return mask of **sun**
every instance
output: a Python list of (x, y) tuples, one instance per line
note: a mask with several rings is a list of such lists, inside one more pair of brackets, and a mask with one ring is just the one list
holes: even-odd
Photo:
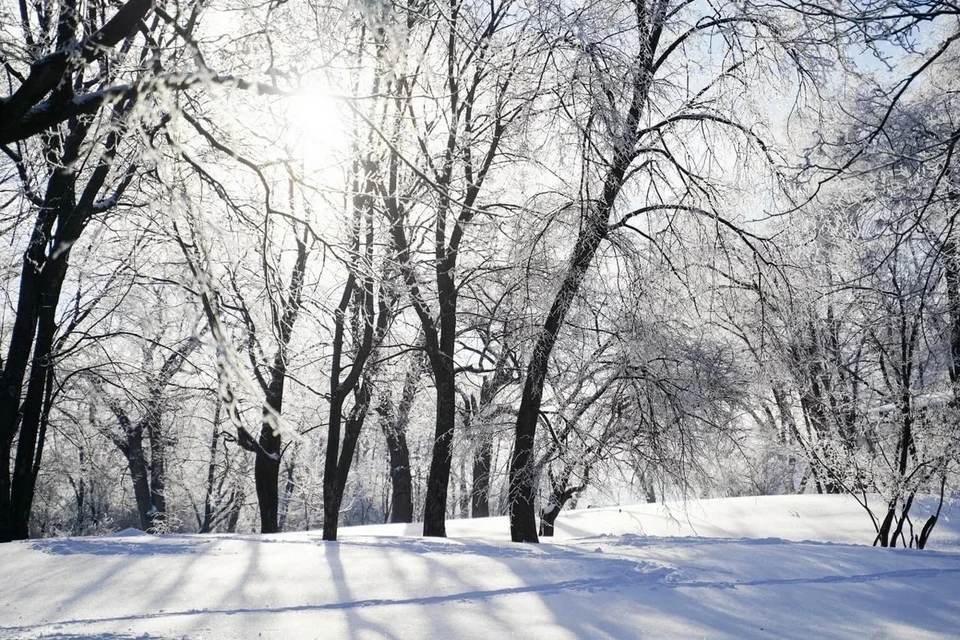
[(286, 122), (287, 141), (291, 150), (304, 163), (314, 169), (323, 169), (340, 164), (348, 151), (349, 143), (349, 119), (344, 105), (327, 91), (317, 88), (310, 88), (291, 95), (287, 99), (285, 118)]

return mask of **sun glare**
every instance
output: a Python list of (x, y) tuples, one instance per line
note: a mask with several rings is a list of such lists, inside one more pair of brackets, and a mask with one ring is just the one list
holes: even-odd
[(300, 156), (302, 161), (316, 168), (325, 168), (338, 163), (348, 148), (348, 120), (342, 106), (326, 92), (316, 89), (303, 91), (289, 98), (287, 113), (289, 143), (293, 152)]

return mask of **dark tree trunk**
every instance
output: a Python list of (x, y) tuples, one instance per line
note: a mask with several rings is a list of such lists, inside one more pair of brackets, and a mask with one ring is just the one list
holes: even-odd
[(436, 390), (436, 407), (434, 439), (425, 499), (423, 536), (432, 537), (445, 537), (446, 503), (452, 464), (452, 449), (456, 418), (456, 377), (454, 363), (458, 295), (452, 272), (456, 264), (456, 253), (446, 255), (445, 265), (438, 265), (437, 278), (440, 313), (439, 318), (439, 333), (430, 333), (428, 326), (423, 327), (427, 338), (425, 343)]
[[(280, 313), (275, 318), (273, 327), (277, 337), (277, 350), (269, 369), (269, 382), (260, 381), (264, 391), (264, 413), (259, 436), (255, 449), (254, 475), (261, 522), (261, 533), (267, 534), (279, 532), (279, 483), (282, 441), (278, 422), (282, 413), (287, 369), (287, 353), (292, 334), (302, 303), (302, 290), (309, 251), (305, 239), (297, 237), (297, 257), (291, 272), (286, 296), (283, 300)], [(247, 315), (248, 331), (255, 330)]]
[[(24, 254), (16, 314), (0, 385), (0, 542), (26, 538), (32, 494), (28, 471), (40, 462), (33, 459), (33, 452), (37, 445), (38, 425), (31, 424), (26, 414), (27, 404), (23, 389), (32, 352), (34, 365), (49, 366), (49, 345), (53, 340), (45, 336), (56, 328), (52, 326), (62, 280), (56, 277), (65, 271), (67, 255), (61, 255), (57, 261), (48, 257), (47, 250), (55, 220), (75, 207), (75, 177), (69, 171), (55, 170), (49, 180), (44, 205), (39, 209), (29, 245)], [(76, 147), (84, 135), (78, 133), (71, 137), (67, 159), (76, 160)], [(15, 460), (11, 460), (12, 448), (19, 429), (20, 435)], [(40, 370), (31, 373), (28, 385), (35, 388)], [(35, 402), (36, 390), (27, 395)], [(46, 318), (45, 327), (40, 329), (41, 318)], [(29, 460), (20, 457), (29, 454)]]
[(951, 382), (954, 386), (954, 405), (960, 405), (960, 259), (958, 259), (956, 245), (952, 240), (948, 240), (943, 246), (944, 268), (950, 317), (950, 328), (949, 335), (950, 349), (949, 374)]
[(82, 445), (78, 447), (78, 459), (80, 470), (78, 481), (74, 481), (72, 477), (67, 476), (75, 493), (76, 513), (75, 522), (72, 531), (73, 535), (83, 535), (86, 529), (86, 512), (85, 508), (86, 490), (86, 486), (85, 475), (86, 471), (84, 447)]
[(279, 530), (283, 531), (286, 530), (286, 522), (289, 511), (289, 508), (296, 485), (294, 480), (295, 476), (295, 465), (292, 460), (286, 465), (285, 475), (286, 476), (283, 493), (280, 501)]
[(218, 402), (214, 414), (214, 426), (209, 449), (209, 457), (205, 495), (203, 517), (198, 523), (198, 533), (208, 533), (212, 531), (212, 527), (214, 514), (214, 508), (213, 499), (216, 481), (216, 459), (220, 434), (219, 425), (219, 417), (222, 403)]
[(265, 404), (275, 416), (271, 418), (266, 410), (257, 445), (254, 469), (255, 483), (260, 511), (261, 533), (267, 534), (279, 532), (278, 518), (279, 514), (279, 477), (281, 457), (281, 435), (275, 427), (274, 421), (281, 415), (285, 377), (285, 366), (281, 365), (274, 368)]
[(225, 528), (227, 533), (236, 533), (240, 514), (245, 497), (243, 489), (238, 487), (231, 494), (231, 501)]
[(390, 523), (413, 523), (413, 490), (409, 451), (406, 436), (406, 431), (410, 418), (410, 414), (418, 389), (423, 371), (423, 354), (416, 353), (405, 376), (400, 402), (394, 411), (389, 397), (385, 397), (378, 408), (389, 454), (391, 485), (391, 502)]
[(554, 534), (554, 526), (557, 518), (568, 501), (584, 489), (589, 475), (589, 465), (584, 470), (584, 484), (572, 487), (568, 485), (575, 466), (567, 462), (559, 476), (548, 470), (551, 492), (547, 505), (542, 509), (539, 535), (551, 538)]
[(390, 449), (391, 480), (392, 484), (391, 493), (391, 500), (390, 523), (408, 523), (413, 522), (413, 502), (412, 479), (409, 458), (409, 453), (404, 433), (400, 432), (388, 438), (388, 445)]
[(280, 435), (274, 431), (272, 427), (267, 426), (262, 428), (258, 444), (254, 468), (254, 475), (260, 513), (261, 533), (268, 534), (278, 532), (279, 472), (280, 464), (279, 455), (281, 440)]
[(60, 256), (47, 263), (44, 273), (50, 268), (48, 280), (40, 297), (40, 309), (37, 332), (26, 392), (22, 406), (16, 458), (11, 486), (15, 539), (25, 539), (28, 535), (28, 527), (36, 481), (42, 456), (44, 429), (44, 398), (48, 395), (47, 388), (53, 381), (53, 372), (52, 348), (57, 327), (55, 316), (68, 259), (67, 249)]
[(561, 511), (564, 505), (566, 500), (559, 496), (553, 495), (546, 506), (541, 513), (541, 517), (539, 535), (543, 537), (554, 537), (554, 528), (555, 522)]
[(146, 429), (151, 451), (150, 462), (150, 497), (154, 511), (151, 518), (151, 529), (155, 531), (162, 530), (166, 519), (165, 483), (166, 479), (166, 438), (163, 433), (160, 418), (161, 412), (159, 407), (154, 411), (150, 412), (154, 415), (147, 421)]
[(370, 382), (364, 381), (355, 394), (355, 403), (346, 421), (343, 444), (340, 454), (337, 472), (335, 494), (335, 499), (338, 510), (342, 502), (353, 461), (355, 457), (360, 434), (368, 412), (372, 392)]
[[(606, 233), (609, 207), (592, 215), (584, 231), (577, 240), (570, 265), (537, 339), (527, 373), (516, 425), (514, 448), (509, 475), (510, 489), (510, 513), (511, 537), (514, 542), (538, 542), (534, 500), (535, 500), (537, 474), (533, 464), (534, 440), (539, 417), (544, 383), (551, 353), (571, 303), (583, 280), (595, 253)], [(618, 175), (622, 183), (623, 171)]]
[[(26, 538), (36, 479), (42, 453), (41, 422), (46, 385), (52, 381), (52, 349), (57, 328), (56, 311), (69, 261), (70, 249), (79, 237), (90, 215), (82, 203), (76, 205), (76, 173), (58, 169), (50, 177), (44, 204), (39, 210), (30, 243), (24, 255), (16, 317), (0, 386), (0, 542)], [(68, 161), (75, 160), (78, 146), (86, 136), (86, 128), (81, 126), (68, 139), (64, 153)], [(10, 453), (15, 436), (18, 442), (11, 478)], [(51, 242), (54, 221), (58, 221), (56, 235)]]
[(493, 448), (492, 437), (486, 434), (481, 434), (474, 452), (471, 497), (471, 513), (473, 518), (490, 517), (489, 503), (490, 483), (490, 474)]
[(515, 429), (515, 439), (509, 475), (511, 539), (516, 542), (538, 542), (534, 501), (536, 492), (537, 472), (533, 463), (536, 428), (539, 420), (543, 388), (552, 351), (573, 299), (577, 293), (596, 252), (609, 230), (610, 215), (624, 185), (628, 170), (636, 158), (640, 122), (656, 67), (654, 62), (662, 33), (665, 14), (643, 8), (642, 3), (637, 3), (635, 15), (638, 38), (638, 48), (631, 80), (629, 104), (622, 115), (622, 130), (612, 141), (611, 154), (606, 164), (602, 193), (598, 201), (584, 201), (581, 205), (584, 219), (559, 289), (539, 332), (528, 367)]
[(452, 463), (452, 447), (456, 414), (456, 394), (452, 359), (444, 361), (440, 367), (434, 367), (437, 404), (434, 439), (430, 470), (428, 477), (425, 504), (423, 536), (445, 537), (445, 524), (447, 495)]
[(654, 483), (647, 473), (643, 473), (640, 478), (640, 483), (645, 495), (645, 499), (648, 504), (656, 503), (656, 493)]
[(391, 487), (391, 498), (390, 523), (409, 523), (413, 521), (412, 482), (408, 447), (405, 434), (408, 415), (404, 415), (402, 402), (401, 407), (396, 416), (381, 416), (381, 423), (386, 439), (389, 456)]
[(138, 433), (129, 433), (126, 442), (126, 455), (139, 516), (140, 526), (143, 531), (149, 531), (152, 527), (151, 516), (154, 510), (151, 500), (148, 465), (142, 445), (142, 436)]
[[(369, 382), (364, 381), (356, 393), (354, 406), (345, 422), (342, 447), (339, 452), (339, 458), (333, 466), (329, 466), (330, 452), (337, 450), (328, 443), (328, 463), (324, 477), (324, 515), (323, 540), (336, 541), (339, 523), (339, 513), (360, 434), (368, 411), (372, 392)], [(342, 413), (342, 402), (335, 407), (338, 415)], [(331, 407), (331, 418), (333, 418), (334, 407)]]
[[(339, 521), (339, 511), (340, 503), (337, 497), (337, 482), (336, 484), (343, 406), (343, 399), (339, 393), (334, 393), (331, 398), (329, 412), (327, 449), (326, 449), (323, 485), (323, 503), (324, 519), (322, 536), (325, 541), (336, 541)], [(338, 369), (339, 363), (334, 363), (334, 369)], [(335, 389), (340, 385), (331, 384)]]

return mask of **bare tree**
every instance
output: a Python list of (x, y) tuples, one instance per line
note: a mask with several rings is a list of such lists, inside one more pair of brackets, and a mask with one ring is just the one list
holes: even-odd
[[(32, 63), (26, 76), (16, 70), (23, 61), (7, 60), (4, 69), (16, 91), (1, 104), (3, 153), (16, 166), (24, 191), (19, 205), (30, 212), (34, 225), (24, 253), (16, 311), (0, 385), (0, 541), (25, 537), (44, 438), (43, 399), (51, 382), (57, 326), (56, 314), (73, 247), (90, 223), (119, 206), (133, 180), (141, 173), (137, 154), (158, 124), (139, 110), (140, 94), (125, 82), (142, 83), (154, 73), (143, 63), (153, 54), (149, 40), (165, 28), (156, 21), (143, 31), (145, 38), (132, 37), (152, 3), (130, 0), (109, 20), (105, 20), (105, 6), (95, 4), (82, 15), (70, 1), (33, 7), (21, 5), (21, 34), (24, 40), (18, 48)], [(128, 136), (129, 130), (146, 129), (145, 136)], [(17, 452), (11, 469), (11, 449), (16, 439)], [(176, 46), (164, 52), (175, 58)]]
[[(403, 378), (399, 401), (394, 402), (389, 391), (381, 391), (376, 409), (388, 448), (391, 491), (389, 521), (393, 523), (412, 523), (414, 518), (413, 497), (413, 484), (410, 465), (410, 453), (407, 441), (407, 429), (416, 395), (421, 385), (421, 378), (426, 369), (422, 351), (417, 348), (411, 355), (408, 366)], [(381, 387), (387, 386), (381, 382)]]
[[(559, 213), (574, 212), (579, 216), (576, 239), (531, 352), (516, 425), (514, 451), (510, 473), (511, 509), (511, 536), (514, 541), (536, 542), (535, 501), (536, 473), (534, 462), (535, 439), (550, 358), (573, 300), (604, 240), (630, 231), (648, 242), (648, 252), (663, 252), (681, 217), (699, 218), (717, 230), (727, 229), (752, 249), (759, 240), (722, 211), (717, 179), (696, 167), (717, 141), (713, 135), (765, 152), (769, 149), (749, 124), (741, 121), (729, 100), (749, 84), (745, 74), (762, 69), (771, 62), (764, 57), (765, 46), (774, 46), (801, 63), (801, 53), (791, 46), (778, 16), (751, 3), (725, 3), (704, 7), (668, 0), (655, 2), (634, 1), (623, 5), (591, 5), (562, 18), (557, 28), (571, 40), (573, 90), (562, 98), (561, 106), (579, 127), (582, 164), (578, 196), (561, 205)], [(721, 64), (697, 67), (691, 56), (700, 41), (713, 35), (721, 36), (723, 53), (712, 53)], [(632, 184), (641, 201), (638, 205), (628, 202), (623, 191)], [(699, 136), (701, 151), (691, 150), (690, 136)]]
[[(444, 537), (447, 498), (457, 413), (456, 398), (459, 274), (464, 266), (461, 258), (470, 234), (489, 214), (495, 202), (483, 202), (488, 182), (502, 156), (502, 146), (513, 125), (538, 91), (528, 86), (517, 87), (519, 75), (529, 72), (523, 53), (532, 51), (527, 32), (530, 17), (516, 4), (508, 0), (487, 5), (454, 2), (434, 10), (412, 5), (396, 17), (405, 28), (395, 30), (388, 21), (377, 32), (378, 61), (391, 51), (403, 51), (384, 78), (380, 93), (390, 96), (383, 126), (367, 117), (387, 149), (376, 188), (396, 252), (395, 259), (422, 330), (425, 350), (437, 395), (433, 451), (425, 501), (424, 535)], [(443, 60), (442, 73), (431, 72), (427, 60), (435, 55)], [(403, 43), (390, 40), (396, 32), (407, 34)]]
[[(101, 380), (95, 380), (95, 384), (116, 421), (119, 429), (108, 432), (111, 439), (127, 460), (141, 526), (147, 532), (164, 532), (167, 509), (166, 487), (169, 437), (163, 424), (164, 410), (169, 405), (168, 386), (175, 375), (180, 372), (192, 352), (199, 348), (201, 342), (198, 337), (188, 337), (163, 357), (158, 371), (148, 371), (146, 397), (134, 400), (142, 406), (139, 419), (133, 418), (122, 400), (104, 391)], [(144, 348), (144, 359), (147, 366), (153, 363), (159, 344), (153, 343)]]

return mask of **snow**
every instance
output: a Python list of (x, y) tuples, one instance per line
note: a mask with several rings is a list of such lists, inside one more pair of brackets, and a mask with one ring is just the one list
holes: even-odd
[(648, 505), (560, 513), (556, 539), (538, 546), (509, 543), (505, 518), (449, 521), (447, 540), (403, 536), (419, 526), (387, 525), (343, 529), (339, 543), (323, 543), (318, 532), (254, 535), (170, 535), (36, 540), (0, 545), (0, 637), (27, 638), (598, 638), (669, 637), (750, 638), (960, 638), (960, 526), (945, 513), (927, 551), (871, 548), (870, 521), (853, 499), (837, 496), (784, 496), (699, 501), (684, 505)]

